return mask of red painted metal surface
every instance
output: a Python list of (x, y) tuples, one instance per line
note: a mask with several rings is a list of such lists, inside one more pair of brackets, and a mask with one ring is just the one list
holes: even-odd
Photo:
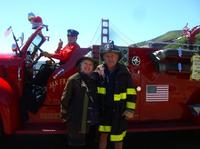
[[(135, 48), (130, 49), (129, 57), (138, 56), (141, 60), (140, 66), (136, 66), (130, 65), (130, 69), (134, 80), (141, 89), (137, 96), (137, 111), (138, 115), (137, 119), (141, 121), (156, 120), (182, 120), (187, 119), (189, 120), (193, 118), (191, 111), (189, 108), (189, 104), (199, 104), (200, 102), (198, 99), (200, 96), (200, 82), (198, 81), (190, 80), (190, 74), (180, 73), (179, 72), (173, 73), (160, 73), (156, 71), (155, 66), (149, 55), (156, 49)], [(169, 86), (169, 97), (167, 101), (153, 102), (146, 102), (146, 94), (147, 93), (146, 86), (149, 85), (160, 85), (164, 84)]]
[(7, 134), (11, 134), (15, 132), (15, 131), (19, 125), (19, 110), (18, 101), (14, 94), (14, 90), (13, 89), (8, 82), (1, 78), (0, 79), (0, 113), (1, 119), (3, 123), (4, 128), (4, 132)]

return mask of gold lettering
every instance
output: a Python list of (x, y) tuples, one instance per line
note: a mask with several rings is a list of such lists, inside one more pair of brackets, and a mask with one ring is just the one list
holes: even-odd
[(58, 85), (58, 81), (56, 79), (55, 81), (51, 82), (49, 86), (51, 88), (52, 88)]
[(65, 85), (66, 83), (66, 79), (64, 78), (62, 78), (59, 80), (60, 84), (61, 85)]
[(59, 85), (65, 85), (67, 81), (67, 79), (65, 78), (61, 78), (61, 79), (50, 82), (49, 87), (50, 88), (54, 88)]

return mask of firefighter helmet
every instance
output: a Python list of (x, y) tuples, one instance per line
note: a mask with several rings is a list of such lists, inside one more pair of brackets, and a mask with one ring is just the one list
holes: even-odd
[(101, 51), (100, 52), (101, 59), (103, 60), (103, 55), (107, 53), (114, 53), (118, 54), (119, 58), (118, 60), (120, 60), (122, 58), (122, 54), (119, 48), (115, 45), (114, 46), (114, 41), (110, 41), (106, 44), (105, 45)]
[(40, 16), (36, 16), (34, 17), (33, 17), (31, 21), (32, 25), (32, 29), (35, 29), (44, 24), (43, 23), (41, 16), (40, 18)]

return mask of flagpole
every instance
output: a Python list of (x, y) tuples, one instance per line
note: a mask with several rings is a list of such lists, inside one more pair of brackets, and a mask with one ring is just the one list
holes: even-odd
[(11, 30), (13, 38), (17, 47), (17, 51), (18, 51), (20, 55), (20, 51), (19, 46), (17, 42), (19, 40), (17, 40), (15, 35), (14, 34), (13, 29), (12, 31), (12, 27), (11, 26)]

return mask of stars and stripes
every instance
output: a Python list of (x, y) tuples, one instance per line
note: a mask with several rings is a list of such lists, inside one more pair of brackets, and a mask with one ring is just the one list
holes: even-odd
[(169, 85), (146, 85), (146, 101), (149, 102), (153, 102), (168, 101), (169, 99)]

